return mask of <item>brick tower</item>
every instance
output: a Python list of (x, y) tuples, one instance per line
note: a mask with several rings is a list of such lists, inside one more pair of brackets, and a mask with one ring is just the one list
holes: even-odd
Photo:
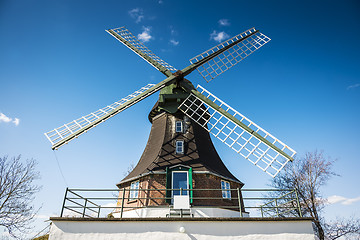
[[(177, 109), (179, 105), (189, 94), (175, 83), (162, 89), (158, 101), (149, 114), (149, 119), (152, 124), (150, 135), (144, 151), (138, 163), (132, 171), (117, 185), (119, 189), (127, 189), (120, 192), (120, 199), (124, 198), (123, 207), (124, 216), (134, 217), (134, 212), (141, 217), (161, 217), (168, 213), (168, 209), (173, 206), (173, 197), (177, 195), (188, 195), (192, 209), (200, 209), (201, 214), (210, 216), (239, 215), (239, 203), (242, 199), (240, 190), (244, 184), (235, 177), (224, 165), (212, 143), (209, 133)], [(167, 189), (177, 189), (179, 190), (165, 190)], [(236, 191), (226, 189), (238, 189)], [(187, 84), (191, 84), (187, 79)]]

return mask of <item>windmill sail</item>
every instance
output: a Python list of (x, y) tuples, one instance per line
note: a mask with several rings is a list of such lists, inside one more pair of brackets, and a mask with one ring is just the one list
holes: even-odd
[(150, 64), (168, 77), (173, 73), (170, 71), (174, 71), (178, 70), (176, 69), (166, 62), (161, 59), (153, 53), (127, 29), (123, 27), (113, 29), (105, 30), (122, 43), (141, 57)]
[(131, 106), (152, 94), (159, 90), (163, 85), (148, 84), (140, 89), (129, 95), (112, 104), (105, 107), (80, 118), (75, 120), (60, 127), (45, 133), (46, 136), (52, 145), (52, 149), (56, 149), (78, 136), (99, 124), (99, 123), (103, 122), (112, 117)]
[(278, 139), (235, 110), (218, 98), (202, 87), (198, 85), (197, 89), (200, 91), (193, 90), (189, 97), (183, 101), (179, 108), (185, 114), (215, 136), (232, 149), (274, 178), (284, 166), (290, 161), (292, 161), (296, 152)]
[[(270, 38), (261, 33), (253, 27), (251, 29), (239, 34), (228, 40), (202, 53), (189, 60), (192, 64), (203, 63), (199, 66), (196, 67), (198, 71), (204, 79), (208, 82), (237, 64), (238, 63), (257, 50), (271, 40)], [(207, 58), (210, 60), (205, 61)], [(211, 57), (212, 54), (215, 57)]]

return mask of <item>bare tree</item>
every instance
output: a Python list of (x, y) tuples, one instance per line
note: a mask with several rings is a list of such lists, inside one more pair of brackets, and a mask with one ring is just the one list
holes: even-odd
[(132, 162), (131, 162), (126, 171), (126, 172), (123, 173), (124, 177), (128, 176), (133, 170), (135, 168), (135, 164)]
[(326, 201), (321, 195), (321, 187), (325, 185), (332, 176), (338, 175), (332, 171), (334, 160), (328, 159), (324, 157), (322, 152), (315, 151), (306, 153), (304, 158), (299, 159), (295, 159), (293, 163), (287, 164), (283, 171), (278, 174), (276, 178), (273, 179), (270, 185), (279, 189), (297, 189), (302, 212), (302, 216), (308, 216), (314, 218), (313, 222), (315, 226), (315, 230), (317, 235), (321, 240), (325, 239), (324, 224), (320, 214), (325, 205)]
[(6, 227), (11, 236), (17, 238), (23, 233), (30, 229), (29, 223), (30, 224), (38, 210), (33, 207), (32, 203), (36, 193), (40, 190), (39, 186), (35, 185), (34, 181), (39, 179), (39, 173), (35, 170), (37, 163), (34, 159), (26, 160), (25, 164), (21, 160), (21, 155), (10, 159), (6, 156), (0, 158), (0, 226)]
[(338, 218), (334, 221), (329, 222), (331, 223), (326, 223), (324, 226), (326, 233), (327, 239), (332, 240), (333, 240), (337, 239), (341, 237), (345, 237), (345, 239), (360, 239), (360, 219), (357, 219), (353, 217), (351, 217), (347, 219), (342, 218)]

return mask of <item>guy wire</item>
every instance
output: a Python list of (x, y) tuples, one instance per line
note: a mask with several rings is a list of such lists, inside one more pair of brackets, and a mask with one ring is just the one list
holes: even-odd
[(58, 168), (60, 172), (64, 182), (67, 188), (69, 186), (65, 178), (59, 163), (58, 158), (56, 154), (55, 150), (53, 150), (57, 164)]

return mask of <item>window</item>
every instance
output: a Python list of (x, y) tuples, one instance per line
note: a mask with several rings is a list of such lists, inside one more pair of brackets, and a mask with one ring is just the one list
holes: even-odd
[(129, 201), (134, 200), (136, 200), (138, 197), (139, 181), (136, 181), (131, 183), (129, 197)]
[(175, 125), (176, 131), (177, 132), (178, 132), (182, 133), (183, 131), (183, 122), (181, 121), (176, 121)]
[(222, 180), (221, 181), (222, 197), (226, 199), (231, 199), (230, 183), (226, 181)]
[(183, 154), (184, 152), (184, 141), (182, 140), (177, 140), (176, 143), (176, 154)]

